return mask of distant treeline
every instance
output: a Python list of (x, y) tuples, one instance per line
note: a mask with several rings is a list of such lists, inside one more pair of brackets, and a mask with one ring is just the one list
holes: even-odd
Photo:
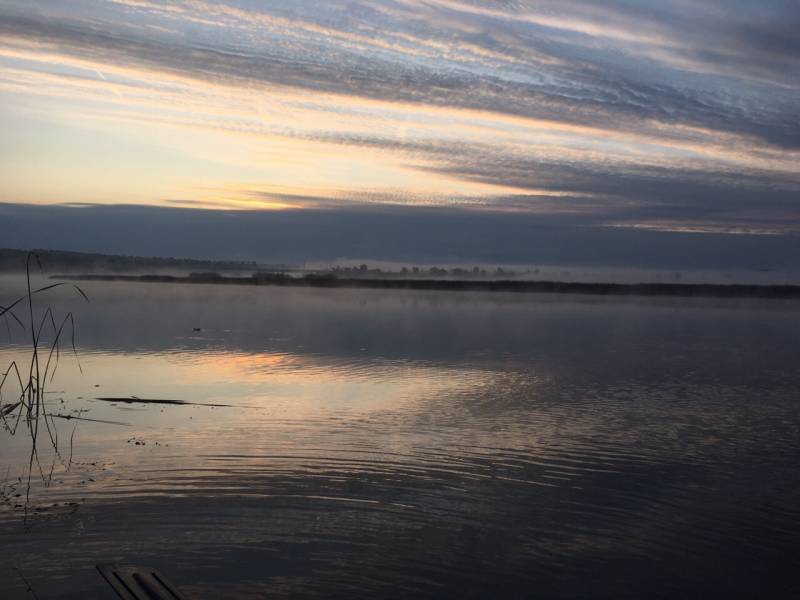
[[(456, 267), (447, 269), (435, 266), (421, 268), (417, 266), (403, 267), (398, 271), (385, 271), (379, 268), (370, 268), (366, 263), (359, 266), (338, 266), (319, 272), (323, 275), (329, 275), (341, 278), (357, 278), (361, 279), (368, 278), (442, 278), (447, 277), (455, 279), (494, 278), (512, 278), (517, 276), (517, 272), (510, 270), (504, 270), (501, 266), (490, 270), (476, 266), (471, 268)], [(538, 268), (533, 273), (539, 273)]]
[(205, 272), (228, 271), (254, 271), (257, 267), (256, 262), (215, 261), (175, 258), (146, 257), (115, 255), (47, 250), (36, 250), (0, 249), (0, 272), (25, 272), (26, 260), (30, 251), (38, 256), (44, 271), (48, 273), (115, 273), (179, 271), (201, 271)]
[(446, 291), (477, 291), (617, 295), (755, 298), (800, 299), (800, 286), (782, 285), (778, 286), (663, 283), (627, 284), (516, 280), (491, 280), (344, 278), (330, 274), (309, 274), (303, 277), (292, 277), (284, 273), (256, 273), (249, 277), (233, 277), (211, 272), (207, 273), (193, 273), (186, 277), (166, 275), (89, 275), (63, 276), (64, 279), (91, 281), (113, 281), (237, 285), (255, 286), (264, 285), (295, 287), (437, 290)]

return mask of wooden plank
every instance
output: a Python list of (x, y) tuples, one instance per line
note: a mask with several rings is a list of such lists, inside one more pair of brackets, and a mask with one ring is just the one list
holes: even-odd
[(97, 568), (99, 572), (121, 599), (126, 600), (186, 600), (179, 590), (161, 574), (155, 570), (150, 568), (132, 565), (104, 564), (98, 564)]

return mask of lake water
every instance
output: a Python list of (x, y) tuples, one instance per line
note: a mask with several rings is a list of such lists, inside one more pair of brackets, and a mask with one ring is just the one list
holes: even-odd
[[(34, 462), (29, 500), (25, 501), (31, 441), (22, 426), (14, 437), (0, 430), (0, 536), (2, 597), (26, 597), (21, 573), (41, 598), (110, 597), (93, 565), (114, 560), (159, 568), (191, 597), (680, 598), (799, 597), (800, 572), (800, 302), (583, 297), (525, 294), (392, 292), (106, 283), (84, 285), (90, 304), (60, 289), (48, 298), (59, 314), (75, 310), (80, 370), (65, 346), (48, 397), (48, 412), (124, 424), (56, 419), (60, 459), (40, 433), (38, 444), (42, 475)], [(0, 365), (27, 358), (24, 334), (0, 322)], [(232, 406), (108, 403), (94, 397), (134, 397)], [(1, 280), (0, 304), (23, 289), (20, 279)]]

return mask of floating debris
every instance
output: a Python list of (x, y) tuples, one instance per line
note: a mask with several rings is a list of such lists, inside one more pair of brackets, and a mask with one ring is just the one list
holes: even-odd
[(106, 402), (134, 403), (155, 404), (178, 405), (206, 406), (211, 407), (235, 407), (234, 405), (209, 403), (200, 403), (174, 399), (148, 399), (132, 396), (130, 397), (97, 397), (95, 400)]
[(17, 401), (16, 403), (8, 404), (4, 406), (0, 407), (0, 415), (5, 416), (14, 411), (21, 403)]
[(117, 425), (124, 426), (130, 426), (130, 423), (121, 422), (105, 420), (94, 419), (72, 415), (70, 414), (65, 415), (59, 414), (54, 414), (52, 415), (47, 415), (51, 418), (58, 418), (68, 420), (75, 420), (91, 422), (97, 423)]

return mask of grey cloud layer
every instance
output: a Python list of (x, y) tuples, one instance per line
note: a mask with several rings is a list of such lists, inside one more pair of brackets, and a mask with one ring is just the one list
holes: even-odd
[[(569, 161), (515, 154), (485, 144), (397, 142), (386, 138), (362, 136), (323, 136), (322, 140), (369, 147), (401, 149), (424, 159), (415, 168), (488, 184), (507, 185), (536, 192), (537, 196), (518, 195), (491, 199), (491, 205), (498, 208), (533, 208), (549, 205), (554, 212), (570, 211), (580, 207), (595, 224), (622, 224), (657, 218), (668, 218), (674, 222), (699, 223), (706, 221), (734, 226), (759, 225), (773, 231), (800, 232), (800, 173), (777, 173), (754, 169), (733, 169), (707, 164), (685, 168), (636, 164), (622, 166), (597, 162)], [(557, 198), (540, 195), (542, 189), (565, 194)]]
[[(651, 0), (605, 0), (590, 3), (565, 0), (479, 2), (392, 0), (377, 2), (277, 2), (269, 4), (231, 0), (214, 5), (192, 0), (177, 3), (135, 2), (99, 6), (79, 0), (69, 4), (9, 2), (0, 9), (0, 34), (8, 43), (34, 41), (69, 55), (124, 65), (136, 65), (214, 82), (274, 84), (365, 98), (474, 109), (649, 136), (664, 142), (722, 143), (734, 134), (743, 154), (800, 151), (800, 3), (787, 0), (709, 2), (696, 0), (668, 3)], [(574, 194), (558, 201), (568, 210), (573, 204), (601, 216), (586, 222), (624, 224), (647, 218), (690, 223), (704, 222), (795, 231), (800, 221), (800, 176), (797, 170), (770, 171), (705, 162), (688, 168), (676, 160), (671, 167), (560, 159), (477, 145), (320, 133), (314, 139), (409, 152), (411, 167), (473, 181)], [(534, 206), (545, 201), (523, 195), (495, 200), (502, 207)], [(592, 195), (591, 202), (576, 194)]]
[[(745, 74), (763, 60), (780, 71), (781, 86), (707, 75), (699, 82), (697, 76), (661, 66), (653, 78), (651, 60), (636, 56), (637, 44), (628, 47), (538, 24), (441, 8), (433, 18), (415, 19), (417, 12), (404, 6), (403, 18), (389, 18), (366, 5), (355, 11), (352, 4), (338, 14), (328, 6), (325, 10), (292, 15), (301, 23), (328, 29), (333, 34), (354, 33), (393, 43), (395, 33), (413, 37), (407, 48), (426, 41), (457, 45), (466, 43), (493, 53), (491, 60), (462, 57), (418, 58), (397, 44), (394, 49), (371, 52), (345, 44), (332, 35), (309, 33), (301, 44), (294, 38), (258, 39), (256, 25), (253, 38), (236, 39), (201, 30), (178, 36), (155, 35), (148, 29), (117, 21), (106, 23), (72, 17), (74, 10), (56, 18), (11, 11), (0, 12), (0, 34), (47, 43), (66, 53), (124, 64), (138, 64), (208, 79), (248, 79), (315, 90), (381, 99), (471, 108), (592, 126), (613, 122), (621, 130), (640, 131), (652, 120), (746, 135), (780, 147), (800, 149), (800, 125), (795, 98), (800, 91), (797, 42), (789, 34), (790, 24), (799, 17), (790, 7), (769, 26), (726, 21), (702, 32), (687, 16), (630, 6), (622, 19), (613, 17), (624, 12), (620, 2), (609, 2), (600, 13), (620, 27), (652, 30), (682, 31), (679, 50), (713, 63), (716, 52), (720, 65), (733, 59)], [(720, 47), (684, 45), (687, 27), (699, 36), (729, 40)], [(524, 59), (529, 50), (558, 61), (547, 65)], [(565, 4), (573, 11), (562, 18), (574, 18), (580, 6)], [(453, 25), (450, 30), (440, 28), (442, 22)], [(724, 48), (736, 48), (737, 54), (726, 53)], [(311, 17), (321, 11), (324, 18)], [(464, 32), (456, 24), (469, 26)]]
[(638, 267), (647, 268), (754, 269), (800, 270), (800, 236), (724, 235), (659, 232), (585, 226), (591, 223), (582, 215), (541, 215), (456, 208), (368, 207), (334, 210), (266, 211), (223, 211), (135, 206), (39, 206), (0, 204), (0, 238), (5, 246), (20, 248), (47, 248), (132, 255), (249, 259), (277, 262), (325, 261), (340, 258), (390, 260), (410, 263), (469, 262)]

